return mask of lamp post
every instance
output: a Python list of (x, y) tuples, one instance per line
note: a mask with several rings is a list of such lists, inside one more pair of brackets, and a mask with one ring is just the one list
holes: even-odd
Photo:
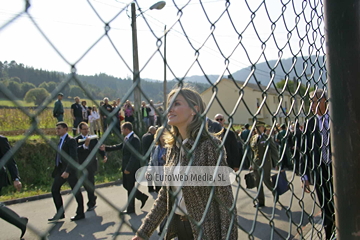
[[(138, 121), (139, 131), (141, 128), (142, 122), (140, 119), (140, 115), (139, 113), (141, 100), (140, 83), (141, 83), (140, 78), (139, 62), (138, 53), (137, 33), (136, 20), (137, 16), (136, 15), (135, 2), (131, 3), (131, 10), (132, 28), (132, 32), (133, 54), (133, 82), (136, 86), (134, 90), (134, 104), (136, 121)], [(142, 14), (148, 10), (160, 10), (166, 5), (166, 1), (159, 1), (151, 6), (150, 8), (143, 12), (142, 13)]]

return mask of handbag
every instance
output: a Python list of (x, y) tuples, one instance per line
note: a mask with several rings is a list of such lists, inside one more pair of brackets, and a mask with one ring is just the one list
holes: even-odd
[[(283, 194), (289, 190), (289, 185), (287, 180), (286, 173), (285, 171), (280, 171), (280, 173), (275, 175), (271, 176), (273, 184), (276, 189), (277, 194), (278, 192), (278, 195), (282, 195)], [(277, 180), (278, 178), (278, 182)]]
[(246, 184), (246, 188), (249, 189), (255, 188), (256, 187), (255, 176), (254, 172), (251, 172), (249, 173), (244, 176)]

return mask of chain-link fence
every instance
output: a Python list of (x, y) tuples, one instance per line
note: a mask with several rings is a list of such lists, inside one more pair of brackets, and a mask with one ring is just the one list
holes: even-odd
[[(167, 124), (169, 109), (167, 105), (174, 106), (174, 97), (168, 103), (165, 95), (169, 93), (170, 80), (174, 80), (179, 90), (189, 85), (195, 87), (204, 86), (200, 94), (207, 107), (195, 115), (203, 122), (197, 135), (190, 138), (192, 145), (184, 148), (183, 159), (187, 159), (189, 166), (199, 164), (196, 151), (203, 148), (203, 132), (219, 123), (226, 127), (215, 137), (222, 140), (218, 142), (207, 133), (207, 138), (218, 145), (212, 148), (216, 154), (214, 165), (221, 166), (221, 159), (226, 160), (237, 173), (236, 180), (231, 185), (233, 200), (219, 197), (216, 193), (221, 187), (197, 187), (210, 189), (203, 195), (191, 195), (191, 191), (198, 193), (196, 189), (183, 188), (187, 211), (179, 212), (191, 225), (194, 235), (201, 239), (217, 239), (218, 233), (211, 233), (209, 221), (219, 224), (213, 211), (214, 204), (221, 206), (219, 215), (231, 215), (222, 238), (235, 239), (231, 227), (236, 227), (238, 239), (326, 239), (334, 232), (333, 221), (334, 213), (328, 114), (327, 101), (327, 86), (323, 4), (322, 0), (306, 1), (192, 1), (157, 2), (150, 9), (162, 9), (155, 14), (149, 13), (149, 3), (145, 1), (135, 1), (131, 3), (100, 1), (95, 0), (73, 5), (80, 19), (82, 15), (81, 5), (92, 13), (90, 25), (94, 27), (93, 42), (81, 38), (81, 29), (89, 26), (80, 25), (73, 35), (67, 34), (60, 38), (55, 29), (43, 24), (47, 20), (37, 17), (40, 11), (56, 12), (56, 8), (45, 9), (40, 4), (49, 5), (40, 1), (19, 1), (23, 8), (3, 13), (0, 35), (5, 36), (21, 22), (27, 20), (29, 34), (37, 34), (43, 45), (50, 46), (49, 61), (53, 58), (61, 59), (61, 63), (71, 69), (70, 74), (65, 76), (35, 110), (30, 112), (8, 86), (7, 76), (2, 74), (1, 94), (31, 120), (28, 128), (21, 139), (14, 145), (11, 152), (2, 157), (0, 166), (4, 167), (21, 148), (32, 134), (37, 133), (52, 147), (54, 156), (59, 154), (65, 162), (77, 170), (79, 177), (72, 191), (76, 192), (84, 185), (91, 189), (91, 182), (87, 179), (88, 169), (100, 146), (113, 136), (117, 136), (119, 143), (126, 143), (126, 136), (121, 136), (120, 121), (132, 121), (135, 133), (140, 136), (145, 133), (149, 123), (142, 119), (154, 116), (149, 112), (141, 112), (141, 100), (148, 104), (153, 97), (147, 88), (147, 75), (164, 77), (165, 81), (157, 90), (164, 99), (160, 105), (149, 104), (155, 109), (155, 124), (171, 129)], [(60, 151), (56, 143), (39, 125), (47, 107), (69, 84), (80, 87), (86, 99), (94, 103), (99, 110), (105, 128), (102, 136), (81, 165), (67, 153)], [(80, 79), (77, 69), (94, 68), (93, 61), (106, 69), (117, 69), (130, 73), (133, 82), (121, 96), (119, 88), (114, 94), (120, 99), (114, 111), (108, 112), (100, 102), (107, 95), (97, 96), (85, 80)], [(132, 233), (123, 229), (130, 229), (135, 233), (140, 227), (132, 222), (144, 219), (145, 215), (130, 216), (122, 213), (130, 205), (118, 206), (98, 189), (94, 191), (103, 204), (108, 204), (117, 217), (116, 228), (111, 235), (99, 238), (129, 239)], [(140, 146), (130, 147), (127, 153), (123, 152), (122, 160), (126, 159), (125, 154), (130, 154), (143, 165), (147, 165), (160, 134), (156, 138), (145, 155), (141, 154)], [(169, 203), (165, 206), (168, 216), (162, 224), (164, 230), (159, 235), (153, 234), (152, 239), (162, 238), (167, 235), (177, 214), (177, 206)], [(56, 225), (38, 228), (30, 220), (28, 226), (34, 236), (56, 238)], [(181, 192), (164, 186), (159, 193), (170, 197), (166, 200), (178, 198)], [(201, 204), (205, 195), (205, 210), (197, 215), (193, 211), (192, 202)], [(133, 199), (138, 197), (137, 189), (147, 189), (136, 183), (129, 196), (118, 197)], [(73, 125), (69, 110), (66, 110), (66, 120), (70, 130)], [(167, 163), (175, 156), (180, 157), (168, 149)], [(64, 206), (65, 211), (76, 198), (72, 196)], [(187, 99), (188, 104), (198, 111), (191, 99)], [(69, 52), (75, 50), (78, 54), (76, 59)], [(112, 55), (116, 56), (116, 63), (111, 65)], [(65, 12), (63, 21), (70, 25), (75, 23), (67, 22)], [(99, 63), (105, 58), (109, 58), (104, 65)], [(124, 169), (120, 169), (118, 175), (123, 176)], [(99, 89), (107, 87), (98, 82)], [(128, 26), (127, 33), (120, 30)], [(104, 4), (112, 10), (105, 11)], [(1, 122), (7, 122), (7, 118), (2, 117)], [(71, 8), (73, 3), (68, 3), (67, 8)], [(77, 37), (84, 42), (79, 44)], [(128, 98), (133, 102), (127, 105)]]

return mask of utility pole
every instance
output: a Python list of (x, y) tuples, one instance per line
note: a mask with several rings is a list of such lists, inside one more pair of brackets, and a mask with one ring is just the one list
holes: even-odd
[(135, 87), (134, 92), (134, 101), (135, 117), (136, 129), (140, 130), (142, 121), (139, 118), (140, 104), (141, 100), (140, 85), (140, 76), (139, 65), (138, 52), (137, 33), (136, 20), (137, 16), (136, 15), (135, 2), (131, 3), (131, 9), (132, 27), (132, 31), (133, 53), (133, 84), (137, 86)]
[[(132, 31), (133, 54), (133, 84), (135, 85), (134, 94), (135, 124), (135, 128), (139, 131), (141, 131), (142, 127), (142, 121), (140, 118), (141, 93), (141, 89), (140, 82), (141, 84), (139, 65), (138, 49), (137, 34), (136, 17), (137, 19), (136, 11), (135, 6), (136, 8), (135, 2), (131, 2), (131, 15), (132, 25), (131, 23)], [(150, 8), (143, 12), (141, 13), (143, 14), (147, 11), (157, 9), (155, 10), (160, 10), (166, 5), (166, 1), (159, 1), (151, 6)]]
[[(331, 121), (331, 138), (332, 160), (334, 188), (335, 212), (337, 236), (337, 240), (346, 240), (359, 239), (360, 233), (360, 207), (359, 203), (360, 195), (360, 191), (359, 187), (360, 177), (359, 171), (360, 167), (360, 162), (358, 158), (360, 154), (360, 140), (359, 136), (360, 126), (360, 109), (358, 105), (360, 101), (360, 96), (359, 92), (360, 86), (360, 70), (359, 66), (360, 58), (360, 26), (359, 22), (360, 14), (360, 2), (357, 0), (341, 1), (335, 0), (324, 0), (325, 24), (325, 35), (327, 74), (329, 85), (329, 93)], [(332, 203), (326, 202), (323, 204), (330, 204)]]
[(164, 31), (164, 82), (163, 86), (164, 100), (163, 105), (164, 103), (164, 111), (166, 110), (167, 102), (167, 74), (166, 76), (167, 71), (167, 67), (166, 52), (166, 39), (167, 33), (166, 26), (165, 24)]

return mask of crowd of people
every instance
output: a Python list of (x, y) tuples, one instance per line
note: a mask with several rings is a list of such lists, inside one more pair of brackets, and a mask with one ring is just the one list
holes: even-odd
[[(55, 215), (47, 220), (56, 221), (65, 217), (60, 191), (61, 187), (67, 180), (73, 190), (78, 180), (76, 172), (67, 155), (80, 164), (86, 164), (88, 175), (84, 186), (88, 195), (87, 211), (92, 211), (96, 206), (94, 179), (97, 168), (97, 159), (95, 154), (90, 160), (87, 159), (92, 151), (98, 151), (104, 162), (108, 161), (106, 152), (122, 150), (122, 163), (123, 185), (128, 194), (128, 205), (123, 214), (132, 214), (136, 212), (135, 199), (140, 200), (142, 209), (148, 200), (148, 195), (135, 188), (135, 173), (142, 165), (144, 158), (148, 165), (148, 172), (164, 167), (173, 167), (175, 173), (182, 166), (228, 166), (238, 173), (242, 169), (253, 171), (259, 193), (254, 207), (260, 208), (265, 206), (263, 184), (274, 193), (274, 183), (271, 179), (271, 169), (286, 170), (294, 170), (301, 178), (305, 193), (310, 191), (310, 184), (314, 186), (323, 215), (323, 224), (326, 234), (326, 239), (330, 239), (334, 225), (334, 212), (331, 161), (330, 136), (329, 132), (330, 126), (326, 92), (319, 90), (311, 93), (311, 106), (312, 114), (303, 127), (297, 122), (271, 126), (257, 120), (252, 126), (245, 124), (241, 130), (233, 131), (226, 125), (226, 119), (222, 113), (215, 114), (213, 120), (206, 116), (206, 128), (202, 128), (206, 106), (197, 92), (188, 88), (171, 90), (168, 96), (167, 124), (161, 124), (161, 119), (155, 116), (163, 111), (160, 104), (142, 102), (140, 118), (148, 130), (140, 139), (134, 131), (135, 111), (130, 101), (126, 101), (123, 107), (119, 106), (120, 98), (110, 104), (107, 97), (100, 104), (100, 112), (94, 107), (87, 107), (85, 102), (76, 97), (71, 107), (71, 114), (73, 118), (73, 136), (80, 132), (76, 139), (68, 135), (68, 124), (62, 121), (64, 112), (61, 101), (64, 94), (59, 93), (54, 109), (54, 115), (59, 121), (56, 125), (56, 131), (60, 139), (56, 153), (53, 175), (54, 181), (51, 189), (56, 211)], [(152, 208), (137, 231), (134, 240), (145, 239), (151, 236), (157, 227), (169, 221), (165, 239), (177, 238), (182, 239), (237, 239), (237, 210), (231, 186), (200, 187), (176, 186), (169, 182), (163, 182), (161, 186), (153, 185), (153, 181), (148, 181), (148, 189), (150, 193), (155, 191), (158, 195)], [(120, 143), (112, 146), (103, 145), (96, 149), (99, 140), (88, 136), (106, 131), (112, 122), (107, 117), (115, 111), (116, 127), (124, 137)], [(85, 218), (82, 194), (76, 190), (75, 197), (78, 204), (75, 216), (70, 219), (76, 221)], [(17, 223), (9, 222), (19, 227), (23, 235), (26, 229), (27, 218), (21, 218), (16, 214)], [(9, 165), (15, 188), (20, 188), (16, 183), (20, 178), (16, 168)], [(0, 217), (6, 220), (5, 211), (12, 211), (4, 206), (0, 206)], [(187, 154), (190, 149), (194, 149), (191, 157)], [(274, 194), (274, 202), (278, 202), (278, 195)], [(136, 152), (141, 153), (144, 157), (143, 161)], [(7, 164), (16, 164), (12, 158)], [(201, 232), (195, 224), (201, 223)], [(2, 151), (0, 157), (7, 153)], [(217, 146), (223, 145), (219, 151)]]
[[(134, 124), (135, 118), (135, 110), (133, 105), (128, 99), (123, 106), (120, 106), (120, 99), (114, 100), (110, 104), (109, 98), (105, 97), (99, 104), (100, 108), (99, 111), (96, 106), (87, 106), (87, 102), (85, 100), (81, 101), (79, 97), (75, 97), (74, 102), (71, 106), (71, 116), (73, 120), (73, 136), (75, 136), (79, 131), (78, 127), (80, 122), (85, 122), (89, 124), (90, 128), (90, 135), (97, 135), (101, 136), (101, 133), (105, 132), (114, 118), (116, 122), (114, 132), (117, 131), (121, 133), (120, 123), (124, 120)], [(140, 117), (144, 128), (146, 129), (150, 126), (162, 126), (160, 115), (163, 113), (163, 103), (154, 103), (151, 99), (147, 105), (144, 100), (141, 104)], [(53, 115), (59, 123), (64, 120), (64, 108), (62, 103), (63, 93), (59, 93), (57, 101), (54, 102)], [(116, 117), (109, 120), (109, 115)]]

